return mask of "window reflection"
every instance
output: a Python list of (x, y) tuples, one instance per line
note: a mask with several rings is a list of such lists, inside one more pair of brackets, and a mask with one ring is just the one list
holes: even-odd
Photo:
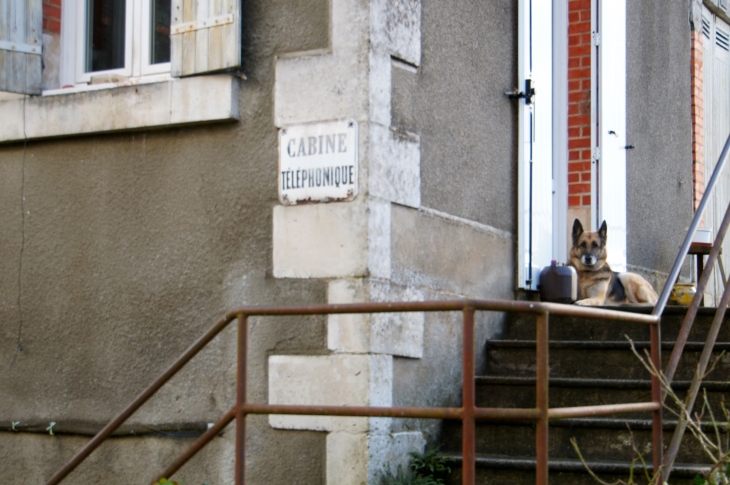
[(88, 0), (88, 8), (87, 17), (88, 21), (87, 32), (86, 72), (91, 72), (122, 68), (124, 67), (125, 55), (125, 0)]
[(150, 37), (151, 41), (151, 56), (150, 63), (154, 64), (170, 62), (170, 30), (171, 0), (151, 0), (151, 33)]

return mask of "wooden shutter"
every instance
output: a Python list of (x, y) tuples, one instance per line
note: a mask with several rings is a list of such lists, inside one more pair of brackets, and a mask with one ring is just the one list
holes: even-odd
[(171, 42), (171, 70), (173, 78), (223, 70), (239, 67), (241, 62), (241, 0), (172, 0)]
[(42, 50), (42, 0), (0, 0), (0, 91), (24, 94), (41, 94), (42, 66), (41, 56)]
[[(713, 172), (718, 158), (730, 131), (730, 26), (703, 6), (702, 28), (703, 38), (703, 55), (704, 135), (705, 143), (704, 147), (705, 175), (707, 181)], [(715, 231), (719, 228), (730, 199), (730, 172), (726, 168), (721, 174), (705, 215), (705, 226)], [(713, 271), (711, 287), (706, 294), (714, 296), (716, 304), (724, 288), (723, 280)], [(720, 257), (726, 269), (730, 263), (730, 242), (726, 237)]]

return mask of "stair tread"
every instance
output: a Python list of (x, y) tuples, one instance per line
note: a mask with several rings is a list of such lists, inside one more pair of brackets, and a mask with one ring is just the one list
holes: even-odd
[[(619, 341), (566, 340), (549, 341), (549, 347), (553, 349), (621, 349), (631, 350), (631, 342), (618, 340)], [(505, 339), (487, 340), (487, 349), (498, 348), (527, 348), (534, 349), (536, 345), (536, 340)], [(686, 351), (700, 351), (704, 349), (705, 342), (686, 342), (684, 349)], [(717, 342), (714, 347), (715, 350), (730, 350), (730, 342)], [(650, 348), (650, 342), (646, 341), (634, 341), (634, 346), (638, 349)], [(673, 350), (675, 342), (670, 342), (662, 342), (661, 346), (663, 350)]]
[[(550, 427), (571, 428), (619, 429), (626, 430), (628, 425), (632, 430), (652, 430), (653, 426), (653, 419), (621, 418), (605, 418), (587, 417), (582, 418), (550, 419)], [(480, 421), (476, 425), (485, 427), (496, 426), (522, 426), (535, 427), (535, 421), (517, 421), (502, 422)], [(675, 419), (671, 420), (663, 419), (663, 430), (674, 430), (679, 422)], [(712, 422), (702, 422), (702, 427), (712, 431), (713, 428)], [(462, 426), (457, 422), (449, 422), (453, 426)], [(720, 423), (719, 428), (725, 429)]]
[[(530, 470), (535, 468), (536, 457), (521, 456), (517, 457), (513, 456), (499, 455), (476, 454), (475, 460), (477, 468), (497, 468)], [(627, 474), (631, 467), (631, 461), (587, 460), (584, 462), (596, 473), (619, 474)], [(552, 458), (548, 460), (550, 470), (557, 472), (568, 472), (581, 473), (585, 472), (585, 466), (579, 459), (563, 458)], [(711, 465), (704, 465), (685, 463), (675, 463), (672, 470), (673, 476), (693, 477), (697, 474), (702, 474), (709, 469)], [(444, 456), (456, 463), (461, 464), (463, 460), (461, 454), (445, 452)], [(649, 470), (653, 470), (653, 465), (647, 464)], [(640, 470), (640, 466), (635, 466), (635, 470)]]
[[(606, 388), (639, 389), (651, 389), (651, 379), (615, 379), (593, 378), (550, 378), (549, 381), (550, 386), (561, 387), (583, 387)], [(477, 376), (475, 379), (477, 385), (486, 385), (491, 384), (521, 386), (534, 386), (536, 383), (536, 377), (491, 376)], [(709, 391), (730, 391), (730, 382), (722, 381), (703, 381), (701, 387), (705, 388)], [(691, 385), (691, 381), (676, 381), (672, 383), (672, 388), (676, 390), (688, 389)]]

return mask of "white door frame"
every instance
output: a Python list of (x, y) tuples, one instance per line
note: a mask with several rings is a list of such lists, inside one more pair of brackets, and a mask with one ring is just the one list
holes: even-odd
[(553, 75), (554, 38), (553, 33), (553, 0), (519, 0), (518, 23), (518, 90), (527, 93), (527, 80), (531, 81), (535, 91), (534, 99), (529, 97), (519, 99), (518, 170), (518, 288), (533, 290), (538, 288), (540, 270), (554, 258), (554, 226), (553, 209), (555, 192), (553, 158), (553, 115)]
[(591, 132), (592, 159), (591, 170), (591, 228), (595, 231), (605, 219), (608, 227), (608, 263), (614, 271), (627, 271), (627, 178), (626, 158), (627, 132), (626, 107), (626, 0), (592, 0), (592, 13), (593, 51), (591, 67), (591, 120), (598, 122), (593, 124)]
[(554, 168), (553, 227), (553, 259), (562, 262), (567, 262), (570, 245), (568, 235), (570, 228), (568, 220), (568, 50), (568, 0), (553, 0), (553, 152)]

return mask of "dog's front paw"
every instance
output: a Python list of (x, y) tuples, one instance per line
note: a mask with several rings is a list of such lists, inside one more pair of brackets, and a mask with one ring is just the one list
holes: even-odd
[(583, 299), (585, 300), (579, 300), (574, 302), (575, 305), (585, 306), (589, 306), (591, 304), (589, 300), (587, 299)]

